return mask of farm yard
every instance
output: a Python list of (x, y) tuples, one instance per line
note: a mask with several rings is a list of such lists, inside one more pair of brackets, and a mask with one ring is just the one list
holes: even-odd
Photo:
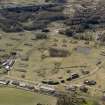
[[(96, 92), (97, 88), (99, 88), (103, 90), (104, 92), (104, 85), (101, 85), (105, 82), (100, 80), (105, 79), (104, 75), (105, 71), (104, 70), (104, 56), (101, 55), (101, 51), (104, 51), (103, 47), (96, 48), (94, 44), (96, 43), (92, 42), (89, 42), (88, 46), (85, 41), (81, 41), (75, 40), (59, 34), (59, 33), (53, 34), (55, 35), (51, 35), (49, 34), (54, 32), (52, 32), (46, 33), (48, 37), (47, 39), (35, 39), (35, 35), (36, 36), (41, 33), (40, 31), (36, 32), (29, 32), (25, 31), (27, 32), (15, 33), (11, 33), (7, 35), (7, 33), (1, 33), (0, 46), (1, 51), (0, 52), (0, 56), (2, 57), (11, 53), (11, 52), (15, 52), (17, 53), (15, 62), (14, 64), (9, 71), (8, 74), (3, 74), (1, 73), (1, 75), (15, 79), (33, 81), (31, 82), (38, 83), (45, 83), (49, 81), (52, 81), (58, 84), (54, 86), (61, 91), (65, 89), (64, 86), (67, 85), (77, 84), (78, 85), (83, 85), (84, 80), (94, 80), (98, 83), (97, 84), (88, 90), (92, 91), (94, 96), (96, 94), (98, 95), (98, 91)], [(69, 52), (69, 55), (63, 57), (58, 54), (60, 53), (56, 53), (56, 56), (52, 56), (51, 57), (49, 48), (58, 49), (58, 52), (63, 52), (62, 49), (65, 51)], [(79, 75), (76, 79), (72, 80), (68, 80), (68, 78), (73, 74), (77, 74)], [(102, 62), (102, 68), (98, 68), (101, 64), (97, 63)], [(1, 68), (1, 72), (2, 71), (5, 69)], [(44, 32), (41, 34), (45, 34)], [(99, 89), (99, 93), (101, 93), (100, 91)]]

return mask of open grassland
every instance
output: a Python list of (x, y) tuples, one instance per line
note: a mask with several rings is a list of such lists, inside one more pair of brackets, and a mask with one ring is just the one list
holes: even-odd
[(36, 105), (38, 103), (42, 103), (47, 105), (47, 104), (51, 105), (55, 105), (56, 101), (56, 99), (52, 97), (44, 95), (43, 95), (36, 93), (27, 92), (23, 90), (13, 89), (15, 88), (0, 87), (0, 105)]

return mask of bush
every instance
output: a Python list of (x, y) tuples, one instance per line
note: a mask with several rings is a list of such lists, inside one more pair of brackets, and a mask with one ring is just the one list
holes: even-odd
[(82, 98), (78, 98), (80, 97), (75, 93), (72, 93), (68, 94), (64, 93), (58, 98), (57, 103), (56, 105), (82, 105), (86, 104), (86, 100)]
[(44, 33), (37, 33), (36, 35), (36, 39), (47, 39), (49, 37)]

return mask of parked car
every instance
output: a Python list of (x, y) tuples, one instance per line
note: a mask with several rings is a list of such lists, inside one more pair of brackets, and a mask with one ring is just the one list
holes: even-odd
[(71, 78), (74, 79), (79, 78), (79, 74), (74, 73), (74, 74), (71, 75)]
[(15, 81), (11, 81), (11, 84), (17, 86), (19, 86), (19, 81), (13, 80)]
[(94, 80), (86, 80), (85, 79), (84, 84), (89, 85), (96, 85), (96, 81)]
[(71, 81), (71, 80), (79, 78), (79, 74), (76, 73), (72, 74), (68, 79), (67, 77), (67, 81)]

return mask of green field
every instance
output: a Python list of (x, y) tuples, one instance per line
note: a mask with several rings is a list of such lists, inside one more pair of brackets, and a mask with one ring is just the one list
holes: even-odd
[(40, 103), (52, 105), (55, 105), (55, 100), (56, 102), (55, 98), (48, 96), (43, 95), (36, 93), (27, 92), (22, 90), (11, 88), (4, 87), (6, 88), (2, 87), (4, 88), (0, 88), (0, 105), (35, 105), (40, 102)]

